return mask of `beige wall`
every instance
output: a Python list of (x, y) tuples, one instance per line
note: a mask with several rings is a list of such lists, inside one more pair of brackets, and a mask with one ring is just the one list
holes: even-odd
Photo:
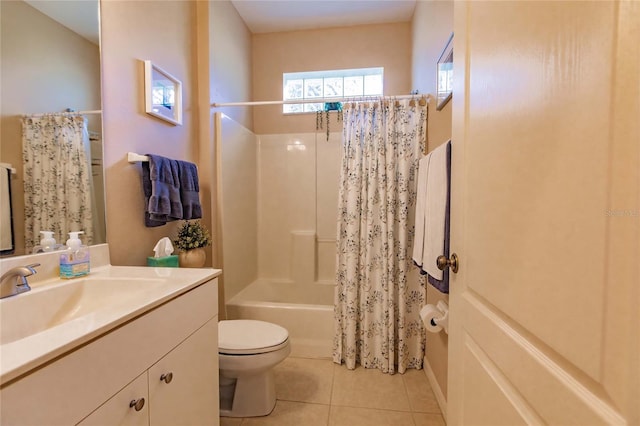
[[(230, 1), (213, 0), (209, 2), (211, 34), (210, 48), (211, 78), (211, 85), (210, 90), (211, 102), (234, 102), (251, 100), (252, 68), (252, 53), (251, 49), (252, 37), (250, 32)], [(241, 125), (250, 130), (253, 130), (253, 115), (251, 107), (229, 107), (215, 110), (225, 114)]]
[[(145, 228), (143, 220), (143, 196), (141, 184), (141, 165), (126, 163), (126, 152), (151, 153), (195, 162), (198, 166), (200, 181), (200, 198), (203, 205), (203, 221), (212, 232), (214, 242), (206, 265), (222, 267), (220, 230), (222, 226), (218, 209), (215, 134), (213, 112), (209, 106), (214, 101), (246, 99), (250, 96), (250, 75), (251, 65), (250, 34), (229, 1), (197, 1), (129, 2), (107, 0), (102, 2), (102, 32), (105, 135), (105, 156), (108, 236), (113, 264), (126, 265), (144, 265), (156, 241), (164, 236), (174, 236), (177, 222), (156, 228)], [(183, 82), (183, 126), (175, 126), (144, 114), (142, 62), (145, 58), (152, 60)], [(252, 116), (245, 110), (237, 108), (227, 112), (244, 127), (252, 128)], [(220, 277), (220, 316), (224, 317), (224, 282)], [(163, 31), (157, 32), (157, 22), (163, 22)]]
[[(210, 124), (200, 126), (200, 156), (203, 167), (208, 167), (212, 171), (211, 206), (212, 222), (214, 226), (213, 266), (223, 268), (224, 274), (219, 279), (219, 310), (221, 319), (225, 318), (225, 301), (255, 277), (256, 256), (243, 269), (236, 260), (241, 255), (234, 244), (228, 245), (236, 229), (229, 231), (230, 224), (223, 221), (235, 203), (247, 201), (241, 197), (230, 199), (228, 205), (224, 203), (223, 170), (216, 165), (225, 161), (227, 172), (236, 167), (242, 169), (244, 164), (227, 164), (226, 159), (249, 154), (248, 137), (242, 130), (250, 132), (253, 127), (253, 115), (250, 107), (239, 107), (212, 109), (208, 106), (214, 102), (230, 102), (251, 99), (251, 34), (230, 1), (214, 0), (208, 2), (197, 1), (199, 29), (199, 96), (208, 96), (201, 100), (201, 122)], [(242, 234), (242, 243), (250, 246), (243, 250), (250, 256), (255, 252), (256, 238), (250, 231)], [(221, 112), (229, 117), (227, 125), (217, 127), (212, 112)], [(257, 213), (247, 212), (243, 219), (249, 222), (247, 227), (251, 229), (252, 215)], [(230, 286), (227, 296), (225, 289)], [(246, 159), (251, 163), (251, 156)], [(225, 250), (229, 252), (225, 258)]]
[[(453, 1), (417, 1), (412, 24), (412, 87), (422, 93), (429, 93), (435, 96), (436, 86), (436, 63), (443, 49), (453, 30)], [(445, 399), (447, 395), (448, 343), (448, 336), (443, 331), (437, 334), (427, 333), (426, 348), (426, 358)], [(437, 111), (433, 103), (429, 108), (428, 131), (428, 147), (430, 151), (450, 139), (452, 131), (452, 105), (455, 100), (451, 99), (441, 111)], [(435, 305), (440, 299), (448, 302), (448, 296), (441, 293), (431, 286), (427, 286), (427, 303)]]
[[(12, 177), (12, 197), (14, 205), (14, 226), (16, 234), (16, 254), (24, 254), (24, 200), (20, 114), (63, 111), (67, 108), (78, 110), (100, 110), (100, 53), (98, 47), (30, 6), (22, 1), (1, 1), (1, 31), (1, 105), (2, 109), (0, 161), (10, 163), (18, 170)], [(89, 126), (90, 130), (100, 131), (100, 120), (94, 117)], [(65, 236), (56, 236), (59, 242)]]
[[(373, 67), (384, 66), (384, 93), (390, 95), (409, 94), (411, 90), (411, 28), (409, 23), (398, 23), (315, 30), (260, 34), (253, 35), (253, 101), (282, 99), (282, 73), (289, 72)], [(253, 107), (254, 128), (255, 134), (292, 133), (306, 133), (315, 131), (315, 114), (283, 115), (281, 106)], [(341, 125), (332, 121), (331, 125), (334, 130)]]
[[(155, 228), (146, 228), (144, 224), (144, 200), (141, 182), (141, 165), (127, 163), (126, 152), (153, 153), (178, 159), (201, 162), (197, 155), (197, 98), (195, 94), (196, 61), (195, 56), (196, 24), (195, 3), (186, 1), (134, 2), (106, 0), (101, 3), (103, 70), (104, 161), (106, 177), (107, 217), (107, 233), (112, 263), (116, 265), (145, 265), (147, 256), (153, 255), (152, 248), (161, 237), (174, 236), (178, 222)], [(152, 61), (183, 82), (183, 124), (178, 127), (144, 113), (144, 84), (142, 59)]]

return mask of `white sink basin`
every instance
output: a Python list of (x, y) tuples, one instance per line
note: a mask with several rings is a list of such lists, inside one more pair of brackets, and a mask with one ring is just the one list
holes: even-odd
[(105, 244), (91, 247), (91, 273), (86, 277), (63, 280), (59, 279), (59, 253), (45, 253), (0, 259), (0, 271), (6, 271), (17, 266), (39, 263), (36, 275), (28, 278), (33, 290), (0, 300), (0, 384), (7, 383), (36, 368), (97, 338), (220, 275), (222, 271), (205, 268), (160, 268), (141, 266), (113, 266), (109, 264), (109, 247)]
[(37, 288), (25, 293), (0, 300), (0, 346), (30, 336), (82, 317), (89, 321), (89, 315), (124, 303), (131, 298), (154, 289), (167, 281), (161, 279), (137, 278), (90, 277), (62, 281), (58, 284)]

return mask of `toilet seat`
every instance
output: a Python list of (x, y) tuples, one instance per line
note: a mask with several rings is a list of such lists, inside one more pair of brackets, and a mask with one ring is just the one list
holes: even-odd
[(285, 347), (289, 344), (288, 339), (288, 331), (284, 328), (275, 324), (256, 320), (223, 320), (218, 323), (218, 345), (220, 354), (235, 355), (246, 355), (259, 354), (277, 351)]

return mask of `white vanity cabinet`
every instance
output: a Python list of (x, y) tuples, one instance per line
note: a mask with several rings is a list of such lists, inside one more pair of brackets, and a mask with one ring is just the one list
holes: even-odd
[(218, 375), (217, 356), (212, 358), (211, 353), (217, 353), (217, 317), (207, 323), (149, 369), (81, 422), (79, 426), (134, 425), (172, 426), (179, 425), (212, 425), (218, 423), (218, 384), (210, 378)]
[[(219, 421), (218, 395), (217, 306), (217, 279), (213, 279), (141, 315), (3, 387), (0, 392), (1, 401), (0, 416), (2, 425), (146, 425), (217, 425)], [(144, 397), (144, 404), (139, 404), (139, 412), (129, 404)]]

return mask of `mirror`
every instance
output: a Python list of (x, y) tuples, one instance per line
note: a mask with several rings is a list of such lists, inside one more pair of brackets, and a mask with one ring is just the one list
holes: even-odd
[[(59, 0), (0, 1), (1, 81), (0, 89), (2, 93), (0, 162), (8, 164), (17, 171), (11, 175), (10, 185), (15, 246), (12, 255), (24, 255), (26, 246), (39, 244), (39, 235), (29, 244), (25, 244), (25, 200), (24, 187), (21, 119), (23, 115), (53, 113), (67, 110), (97, 112), (85, 115), (89, 132), (90, 165), (92, 178), (93, 245), (106, 242), (104, 180), (102, 164), (101, 74), (98, 19), (99, 0), (86, 0), (78, 2)], [(67, 235), (54, 235), (58, 243), (65, 243)]]
[(144, 60), (145, 76), (145, 104), (147, 113), (176, 125), (182, 125), (182, 83), (170, 74), (148, 60)]

